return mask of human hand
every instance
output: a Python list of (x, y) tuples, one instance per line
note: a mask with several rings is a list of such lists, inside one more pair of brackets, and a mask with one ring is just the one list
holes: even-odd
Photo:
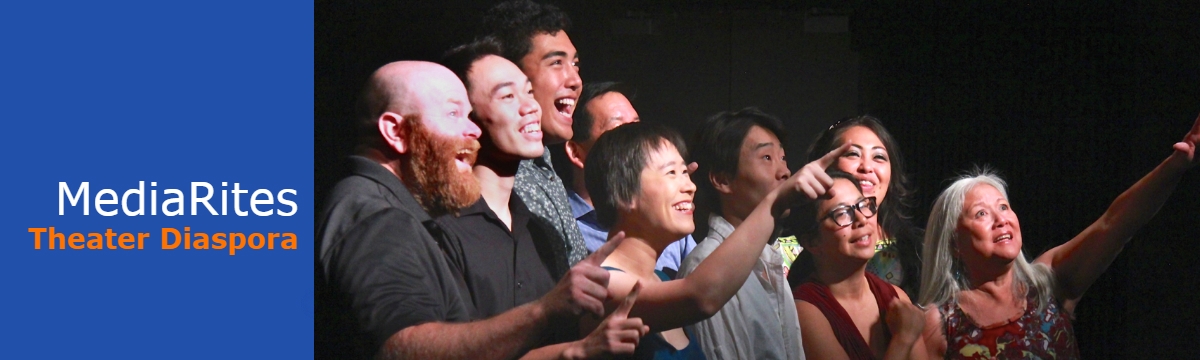
[(920, 338), (925, 326), (925, 313), (915, 305), (899, 299), (894, 299), (890, 305), (887, 311), (886, 323), (894, 339), (898, 339), (905, 342), (914, 342)]
[(548, 313), (554, 316), (579, 316), (584, 310), (599, 316), (604, 316), (604, 303), (608, 297), (608, 289), (609, 273), (599, 266), (625, 238), (624, 232), (619, 232), (595, 252), (572, 267), (549, 293), (540, 299), (545, 305)]
[(849, 142), (831, 151), (820, 158), (805, 165), (776, 189), (779, 193), (774, 208), (778, 211), (773, 211), (774, 214), (781, 214), (782, 210), (793, 204), (796, 197), (802, 196), (810, 200), (815, 200), (824, 196), (832, 196), (831, 188), (833, 184), (832, 178), (826, 173), (826, 169), (835, 163), (838, 158), (850, 147)]
[(1173, 149), (1181, 156), (1188, 160), (1188, 163), (1192, 166), (1196, 165), (1200, 160), (1196, 155), (1197, 144), (1200, 144), (1200, 116), (1198, 116), (1191, 130), (1186, 134), (1181, 142), (1174, 144)]
[(649, 327), (643, 323), (640, 318), (629, 318), (628, 315), (634, 304), (641, 287), (640, 282), (637, 282), (619, 307), (599, 324), (589, 335), (580, 341), (581, 352), (584, 358), (591, 358), (606, 357), (612, 355), (628, 355), (633, 354), (641, 338), (649, 332)]

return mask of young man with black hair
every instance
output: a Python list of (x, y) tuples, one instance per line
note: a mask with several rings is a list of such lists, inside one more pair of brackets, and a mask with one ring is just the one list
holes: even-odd
[[(753, 107), (733, 112), (721, 112), (706, 120), (696, 132), (688, 145), (699, 166), (693, 177), (697, 186), (696, 198), (697, 210), (696, 214), (697, 234), (706, 237), (684, 260), (680, 275), (685, 278), (721, 244), (749, 215), (756, 204), (791, 175), (784, 156), (783, 142), (786, 138), (780, 120)], [(783, 257), (777, 248), (779, 241), (771, 237), (761, 251), (758, 262), (735, 295), (713, 316), (694, 325), (701, 346), (709, 359), (804, 359), (798, 318), (790, 286), (786, 278)]]
[[(540, 107), (534, 99), (531, 81), (511, 62), (501, 57), (499, 45), (489, 37), (451, 50), (442, 62), (465, 83), (472, 108), (470, 119), (482, 129), (481, 146), (473, 172), (480, 185), (481, 195), (478, 201), (455, 214), (446, 214), (434, 220), (446, 232), (443, 248), (452, 267), (460, 271), (473, 308), (473, 319), (488, 318), (534, 300), (550, 291), (554, 284), (549, 266), (551, 259), (546, 228), (534, 220), (522, 199), (512, 190), (520, 161), (541, 157), (543, 153)], [(534, 354), (555, 356), (572, 348), (584, 349), (587, 341), (570, 342), (578, 339), (578, 322), (574, 316), (556, 318), (544, 345), (562, 344), (536, 350)], [(642, 327), (639, 319), (609, 319), (610, 329), (591, 333), (591, 338), (606, 337), (609, 330), (618, 341), (610, 348), (591, 348), (593, 356), (635, 346)]]
[[(517, 0), (499, 4), (488, 11), (483, 20), (486, 31), (501, 42), (503, 56), (517, 65), (530, 79), (535, 97), (541, 108), (542, 144), (547, 145), (561, 144), (572, 137), (572, 116), (583, 84), (579, 75), (578, 54), (566, 32), (570, 25), (568, 16), (553, 5), (541, 4), (526, 0)], [(557, 276), (588, 253), (581, 233), (573, 218), (563, 182), (554, 171), (548, 150), (540, 157), (521, 162), (514, 185), (517, 194), (524, 200), (536, 220), (553, 228), (551, 248), (553, 258), (552, 271)]]

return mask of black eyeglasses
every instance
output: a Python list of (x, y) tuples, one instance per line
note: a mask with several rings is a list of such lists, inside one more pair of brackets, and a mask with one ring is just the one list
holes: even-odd
[(855, 210), (860, 213), (866, 218), (871, 218), (877, 214), (877, 210), (876, 197), (865, 197), (852, 205), (845, 205), (839, 206), (831, 210), (822, 220), (826, 218), (833, 220), (836, 225), (840, 227), (848, 226), (858, 219), (855, 214)]

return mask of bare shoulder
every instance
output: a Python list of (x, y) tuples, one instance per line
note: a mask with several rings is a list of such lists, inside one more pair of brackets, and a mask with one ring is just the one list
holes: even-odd
[(912, 304), (912, 302), (910, 298), (906, 293), (906, 292), (899, 287), (893, 284), (892, 286), (898, 297), (901, 300), (905, 303)]
[(609, 303), (618, 304), (627, 296), (634, 286), (640, 279), (636, 276), (622, 271), (614, 270), (608, 270), (609, 274), (608, 289), (610, 297)]
[(828, 320), (822, 311), (813, 304), (803, 300), (795, 300), (798, 317), (804, 331), (808, 331), (809, 327), (813, 327), (827, 329), (831, 329), (831, 326)]
[(848, 355), (841, 346), (827, 318), (815, 305), (803, 300), (795, 300), (801, 329), (801, 335), (804, 352), (809, 359), (819, 358), (824, 359), (848, 359)]

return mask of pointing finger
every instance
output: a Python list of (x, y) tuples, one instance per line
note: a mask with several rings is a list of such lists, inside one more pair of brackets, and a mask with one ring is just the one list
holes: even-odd
[(850, 148), (850, 144), (846, 143), (830, 152), (814, 162), (818, 164), (822, 169), (825, 169), (832, 165), (844, 152)]
[(613, 317), (622, 319), (627, 318), (629, 313), (633, 306), (640, 291), (641, 287), (640, 281), (637, 281), (620, 306), (616, 309), (612, 315)]
[(625, 238), (624, 232), (622, 231), (614, 235), (602, 246), (595, 252), (585, 259), (583, 260), (598, 266), (606, 259)]

